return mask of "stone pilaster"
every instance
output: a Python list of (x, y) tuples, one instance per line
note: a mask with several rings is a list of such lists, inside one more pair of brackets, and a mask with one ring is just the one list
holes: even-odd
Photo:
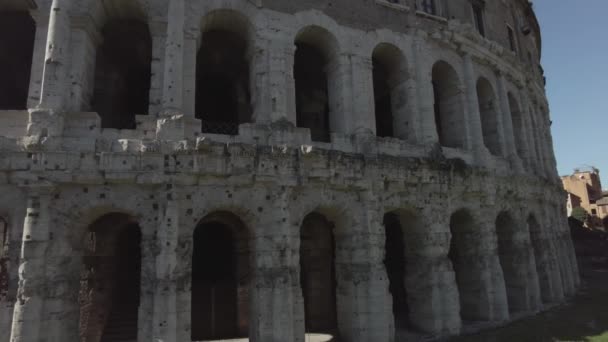
[(527, 159), (530, 170), (527, 171), (532, 171), (532, 169), (537, 168), (539, 157), (536, 149), (534, 132), (531, 119), (532, 114), (530, 111), (531, 106), (529, 98), (525, 88), (520, 91), (522, 119), (523, 123), (523, 130), (522, 134), (524, 134), (527, 148)]
[[(394, 327), (392, 311), (392, 303), (388, 290), (388, 278), (383, 264), (384, 252), (384, 235), (381, 222), (382, 218), (377, 209), (371, 205), (358, 208), (352, 208), (353, 218), (348, 227), (338, 227), (335, 232), (336, 246), (336, 277), (337, 287), (336, 291), (338, 326), (341, 340), (348, 342), (381, 341), (391, 341), (394, 335)], [(368, 203), (374, 203), (371, 199)]]
[(40, 101), (36, 109), (30, 111), (30, 118), (28, 126), (28, 135), (41, 137), (52, 136), (60, 136), (63, 131), (63, 112), (66, 108), (66, 96), (67, 78), (70, 61), (71, 20), (70, 14), (71, 0), (53, 0), (50, 11), (43, 77), (42, 81)]
[(346, 119), (351, 122), (351, 126), (348, 130), (349, 134), (362, 135), (376, 135), (376, 125), (373, 82), (373, 67), (371, 58), (365, 56), (353, 55), (349, 58), (351, 73), (351, 92), (350, 97), (353, 103), (351, 119)]
[(441, 335), (459, 334), (462, 322), (459, 314), (458, 289), (455, 279), (455, 275), (448, 257), (450, 238), (448, 223), (440, 219), (428, 223), (428, 230), (413, 233), (408, 231), (406, 238), (408, 245), (406, 249), (407, 271), (405, 281), (408, 297), (408, 304), (410, 311), (410, 320), (413, 325), (424, 332)]
[(46, 265), (50, 234), (49, 206), (50, 196), (45, 190), (31, 190), (27, 203), (26, 218), (25, 216), (19, 268), (19, 286), (16, 304), (14, 310), (10, 342), (39, 342), (46, 334), (43, 327), (45, 319), (45, 299), (47, 292)]
[[(253, 273), (250, 297), (252, 310), (249, 315), (250, 340), (260, 342), (278, 342), (285, 341), (304, 342), (304, 321), (303, 298), (298, 275), (299, 269), (297, 243), (300, 233), (298, 222), (292, 222), (289, 212), (280, 208), (286, 206), (291, 192), (287, 191), (279, 194), (272, 204), (264, 208), (264, 212), (260, 214), (253, 230), (253, 249), (255, 253), (253, 261)], [(275, 214), (282, 212), (283, 216)]]
[(175, 191), (168, 190), (160, 195), (167, 200), (159, 213), (160, 225), (157, 232), (157, 245), (158, 251), (155, 262), (155, 272), (153, 308), (152, 317), (152, 340), (162, 342), (171, 342), (179, 340), (177, 336), (178, 317), (177, 294), (176, 288), (178, 283), (176, 278), (177, 258), (178, 239), (180, 223), (180, 199)]
[(296, 126), (295, 80), (293, 72), (295, 51), (293, 42), (278, 34), (273, 34), (268, 37), (256, 41), (256, 52), (252, 53), (251, 74), (251, 81), (255, 96), (253, 100), (254, 108), (254, 119), (256, 123), (263, 124), (284, 121)]
[(184, 0), (170, 0), (168, 5), (167, 26), (167, 35), (165, 41), (165, 48), (162, 93), (162, 107), (157, 125), (157, 138), (165, 140), (180, 140), (184, 138), (186, 126), (185, 122), (183, 105), (184, 95), (184, 49), (185, 35), (184, 31), (185, 19), (185, 7)]
[(500, 118), (502, 130), (500, 130), (502, 137), (502, 147), (503, 155), (510, 160), (511, 164), (516, 171), (519, 172), (523, 171), (523, 167), (522, 162), (517, 153), (517, 149), (516, 145), (513, 125), (512, 110), (510, 106), (507, 90), (505, 84), (504, 74), (500, 72), (497, 75), (497, 89), (501, 112)]
[(431, 145), (439, 144), (439, 139), (436, 126), (434, 110), (434, 95), (432, 81), (432, 65), (426, 65), (427, 60), (424, 49), (425, 44), (422, 38), (415, 37), (412, 44), (414, 60), (412, 62), (414, 66), (415, 73), (415, 90), (412, 95), (413, 100), (412, 105), (417, 112), (417, 135), (415, 139), (418, 144)]
[(479, 163), (483, 163), (483, 156), (489, 153), (485, 147), (482, 128), (477, 91), (477, 87), (472, 58), (470, 54), (466, 53), (463, 57), (464, 67), (464, 83), (466, 95), (466, 103), (464, 116), (467, 123), (469, 133), (468, 138), (465, 143), (466, 148), (474, 152)]
[(98, 30), (91, 18), (86, 16), (82, 16), (73, 18), (71, 31), (72, 43), (72, 63), (69, 74), (70, 86), (70, 96), (67, 108), (70, 112), (89, 111), (94, 89), (94, 78), (96, 55), (96, 51), (102, 39)]

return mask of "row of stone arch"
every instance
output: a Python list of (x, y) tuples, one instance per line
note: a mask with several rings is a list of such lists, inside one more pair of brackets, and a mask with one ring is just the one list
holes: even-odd
[[(452, 213), (449, 224), (451, 236), (446, 262), (453, 268), (457, 289), (458, 306), (462, 323), (507, 319), (509, 314), (539, 310), (541, 302), (551, 302), (552, 278), (548, 276), (544, 249), (548, 248), (541, 238), (541, 227), (531, 214), (523, 225), (507, 212), (500, 213), (495, 220), (496, 251), (483, 235), (472, 214), (466, 208)], [(206, 216), (198, 223), (193, 235), (190, 288), (191, 294), (191, 337), (192, 341), (243, 338), (249, 336), (251, 311), (250, 287), (255, 272), (252, 259), (254, 255), (249, 228), (236, 214), (226, 211), (217, 211)], [(136, 339), (138, 331), (138, 314), (141, 283), (142, 233), (135, 219), (126, 214), (110, 213), (99, 218), (89, 225), (81, 279), (80, 300), (80, 334), (83, 341), (94, 341)], [(300, 227), (299, 260), (299, 282), (303, 303), (305, 331), (309, 333), (326, 334), (338, 339), (344, 326), (340, 324), (339, 308), (347, 300), (343, 295), (345, 277), (339, 276), (346, 261), (344, 236), (324, 213), (315, 211), (305, 216)], [(424, 332), (425, 326), (417, 285), (418, 263), (426, 252), (411, 238), (424, 229), (420, 217), (412, 210), (399, 210), (384, 214), (385, 247), (384, 266), (388, 280), (396, 329)], [(487, 270), (492, 258), (499, 258), (501, 284), (489, 284), (497, 279)], [(489, 291), (506, 291), (507, 302), (504, 308), (496, 308)]]
[[(209, 14), (203, 22), (196, 65), (196, 88), (195, 113), (203, 122), (203, 132), (237, 134), (239, 124), (253, 121), (252, 87), (258, 87), (252, 70), (253, 42), (251, 25), (243, 15), (231, 10), (219, 10)], [(89, 107), (100, 114), (103, 128), (136, 128), (136, 114), (146, 114), (151, 107), (150, 100), (152, 53), (152, 40), (146, 19), (136, 14), (108, 17), (101, 31), (102, 35), (101, 43), (96, 47), (93, 88)], [(330, 134), (339, 130), (344, 124), (341, 117), (340, 90), (345, 86), (342, 82), (337, 39), (327, 30), (318, 26), (310, 26), (303, 29), (296, 35), (293, 74), (295, 82), (296, 126), (309, 128), (313, 141), (330, 141)], [(413, 126), (415, 109), (410, 98), (412, 76), (405, 55), (398, 47), (388, 43), (380, 43), (372, 52), (375, 129), (378, 136), (408, 139)], [(0, 43), (4, 52), (0, 66), (3, 76), (0, 82), (0, 109), (26, 109), (35, 30), (35, 23), (26, 12), (2, 12), (2, 26), (0, 30)], [(435, 121), (440, 143), (445, 147), (465, 148), (466, 119), (462, 83), (454, 67), (444, 61), (438, 61), (432, 68)], [(494, 155), (504, 155), (504, 142), (500, 130), (497, 92), (486, 78), (480, 78), (476, 84), (482, 125), (484, 144)], [(517, 149), (522, 157), (526, 154), (524, 113), (516, 97), (510, 92), (508, 96)]]

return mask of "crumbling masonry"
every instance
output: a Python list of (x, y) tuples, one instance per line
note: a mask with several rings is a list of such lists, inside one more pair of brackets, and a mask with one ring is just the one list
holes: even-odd
[(556, 170), (540, 58), (540, 30), (529, 1), (411, 0), (3, 0), (0, 6), (0, 342), (198, 341), (243, 338), (260, 342), (304, 341), (305, 335), (349, 342), (405, 341), (431, 336), (441, 337), (497, 325), (544, 309), (575, 293), (580, 281), (567, 226), (564, 196)]

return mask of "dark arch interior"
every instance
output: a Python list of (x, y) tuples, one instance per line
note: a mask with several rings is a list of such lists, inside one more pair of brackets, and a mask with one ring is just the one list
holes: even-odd
[(333, 232), (333, 224), (320, 214), (313, 213), (306, 216), (301, 226), (300, 261), (300, 282), (304, 300), (305, 318), (305, 326), (306, 332), (317, 333), (337, 334), (336, 286), (335, 273), (335, 244)]
[(228, 214), (203, 220), (196, 229), (194, 235), (194, 246), (192, 264), (192, 292), (191, 315), (192, 328), (191, 335), (192, 341), (220, 339), (242, 338), (248, 336), (248, 290), (250, 275), (249, 254), (245, 229), (239, 221)]
[(457, 73), (450, 65), (445, 62), (441, 61), (435, 64), (432, 71), (432, 83), (434, 95), (434, 111), (436, 126), (440, 144), (447, 147), (460, 148), (464, 148), (464, 141), (463, 137), (465, 131), (460, 85)]
[(84, 257), (84, 270), (81, 278), (80, 301), (81, 305), (80, 324), (80, 332), (81, 340), (99, 342), (114, 341), (129, 341), (137, 339), (140, 290), (141, 258), (141, 228), (126, 215), (120, 214), (108, 214), (94, 222), (89, 228), (88, 249)]
[(27, 12), (14, 12), (0, 12), (0, 110), (22, 110), (27, 108), (27, 102), (31, 69), (36, 27), (34, 21)]
[(197, 62), (196, 101), (196, 117), (202, 120), (202, 131), (209, 133), (238, 135), (238, 124), (251, 122), (252, 111), (250, 101), (249, 70), (249, 64), (246, 58), (247, 48), (247, 42), (243, 35), (223, 29), (204, 31), (202, 38), (202, 45), (198, 53)]
[(484, 299), (480, 298), (483, 289), (480, 282), (481, 281), (478, 268), (476, 264), (479, 260), (477, 249), (478, 249), (478, 237), (475, 236), (475, 227), (474, 220), (466, 210), (460, 210), (451, 215), (450, 221), (450, 228), (451, 236), (450, 247), (448, 257), (452, 263), (454, 270), (460, 298), (460, 314), (462, 319), (466, 321), (480, 321), (486, 318), (481, 311), (478, 303)]
[(296, 93), (296, 105), (297, 127), (309, 128), (311, 132), (312, 141), (329, 142), (330, 138), (328, 77), (326, 72), (327, 58), (321, 49), (309, 43), (297, 41), (294, 65), (294, 73)]
[(405, 285), (406, 266), (405, 247), (404, 233), (398, 215), (393, 213), (389, 213), (384, 216), (383, 221), (386, 235), (385, 246), (385, 257), (384, 261), (389, 281), (389, 290), (392, 296), (393, 302), (393, 312), (397, 328), (409, 328), (409, 311), (407, 299), (407, 291)]
[(372, 57), (373, 71), (373, 81), (375, 105), (376, 127), (376, 134), (380, 137), (394, 137), (393, 126), (393, 115), (391, 94), (392, 90), (388, 80), (391, 76), (389, 66), (380, 58), (375, 53)]
[(152, 44), (150, 33), (146, 23), (138, 20), (124, 19), (109, 20), (102, 30), (103, 40), (97, 51), (95, 75), (95, 84), (92, 102), (92, 109), (100, 115), (102, 128), (131, 129), (136, 129), (136, 115), (143, 115), (148, 113), (151, 72)]

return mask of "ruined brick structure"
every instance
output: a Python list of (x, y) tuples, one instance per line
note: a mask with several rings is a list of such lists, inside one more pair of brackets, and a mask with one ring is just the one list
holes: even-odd
[(370, 342), (414, 340), (430, 336), (441, 337), (501, 324), (561, 302), (579, 287), (577, 265), (567, 227), (564, 195), (556, 170), (540, 58), (540, 29), (528, 0), (3, 0), (0, 7), (0, 342), (190, 341), (244, 338), (260, 342), (303, 341), (307, 332), (313, 339)]

